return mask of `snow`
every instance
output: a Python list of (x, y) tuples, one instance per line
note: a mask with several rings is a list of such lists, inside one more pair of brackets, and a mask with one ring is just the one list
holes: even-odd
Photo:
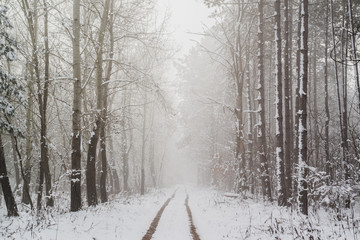
[[(339, 213), (330, 209), (326, 211), (321, 208), (314, 212), (311, 206), (308, 219), (292, 208), (280, 207), (273, 203), (249, 196), (245, 199), (241, 198), (239, 194), (220, 192), (213, 189), (202, 189), (186, 186), (165, 189), (152, 191), (144, 196), (135, 195), (131, 196), (120, 195), (109, 203), (86, 209), (76, 213), (61, 213), (53, 211), (39, 217), (21, 211), (21, 216), (17, 218), (0, 218), (0, 239), (72, 239), (137, 240), (143, 237), (159, 209), (177, 188), (176, 194), (164, 211), (152, 239), (157, 240), (191, 240), (189, 221), (185, 206), (186, 192), (189, 196), (189, 204), (192, 214), (195, 227), (201, 239), (209, 240), (268, 239), (309, 239), (311, 234), (316, 239), (359, 239), (360, 235), (359, 225), (360, 221), (359, 201), (350, 209), (341, 211), (343, 218), (339, 220)], [(5, 215), (5, 208), (0, 208), (0, 215)]]
[[(42, 220), (28, 213), (21, 212), (19, 218), (0, 218), (0, 239), (20, 239), (24, 240), (37, 239), (51, 240), (56, 239), (89, 239), (124, 240), (141, 239), (146, 232), (155, 215), (161, 206), (172, 193), (174, 189), (168, 189), (164, 190), (158, 190), (143, 196), (136, 195), (132, 196), (121, 196), (106, 204), (102, 204), (96, 207), (91, 207), (75, 213), (69, 212), (63, 214), (57, 213), (52, 213), (46, 214)], [(3, 206), (0, 211), (0, 215), (5, 216), (5, 209)]]
[[(336, 214), (331, 211), (326, 212), (322, 209), (315, 213), (310, 213), (308, 220), (290, 208), (279, 207), (274, 203), (265, 202), (249, 198), (245, 200), (238, 198), (226, 197), (223, 193), (212, 190), (193, 190), (188, 192), (190, 196), (189, 203), (191, 210), (192, 208), (194, 222), (201, 239), (212, 240), (263, 239), (304, 239), (308, 239), (311, 233), (315, 239), (356, 239), (360, 237), (360, 230), (351, 226), (356, 221), (358, 225), (359, 205), (354, 211), (358, 216), (351, 218), (352, 210), (346, 211), (344, 220), (340, 221), (336, 221)], [(348, 216), (351, 220), (347, 223)]]
[(174, 240), (193, 240), (190, 234), (189, 219), (186, 210), (185, 204), (186, 194), (184, 187), (178, 189), (174, 198), (169, 204), (165, 210), (160, 220), (159, 224), (155, 233), (152, 239), (155, 240), (165, 240), (169, 239)]

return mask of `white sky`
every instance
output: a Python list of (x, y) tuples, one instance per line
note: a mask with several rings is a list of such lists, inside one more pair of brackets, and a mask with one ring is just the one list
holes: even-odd
[(164, 12), (167, 8), (170, 12), (171, 16), (170, 18), (169, 29), (173, 34), (176, 41), (181, 50), (179, 53), (180, 56), (186, 54), (188, 51), (195, 43), (193, 40), (199, 41), (202, 38), (199, 35), (189, 34), (189, 32), (194, 33), (199, 33), (203, 32), (204, 25), (210, 26), (213, 21), (207, 17), (212, 12), (204, 5), (202, 0), (158, 0), (159, 10)]

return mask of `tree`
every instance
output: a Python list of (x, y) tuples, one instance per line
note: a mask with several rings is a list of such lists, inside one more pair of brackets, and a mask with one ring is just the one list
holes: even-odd
[(269, 173), (267, 155), (267, 144), (265, 132), (265, 127), (266, 123), (265, 116), (265, 107), (264, 78), (265, 74), (264, 61), (264, 0), (260, 0), (258, 6), (259, 15), (258, 28), (258, 83), (259, 81), (258, 88), (259, 94), (258, 98), (258, 102), (259, 108), (258, 107), (259, 115), (259, 120), (257, 124), (258, 128), (258, 155), (260, 159), (260, 170), (262, 183), (263, 195), (271, 200), (271, 191)]
[(301, 0), (300, 9), (301, 7), (300, 16), (300, 71), (299, 88), (298, 92), (299, 98), (299, 109), (298, 116), (299, 114), (298, 137), (298, 164), (299, 172), (298, 187), (299, 195), (298, 199), (300, 212), (308, 216), (308, 184), (307, 179), (309, 170), (308, 167), (307, 139), (307, 95), (308, 73), (308, 30), (309, 32), (308, 23), (308, 0)]
[(328, 27), (329, 13), (328, 0), (326, 6), (325, 28), (325, 54), (324, 77), (325, 99), (325, 137), (324, 141), (325, 147), (324, 146), (325, 154), (325, 166), (326, 172), (329, 177), (328, 183), (330, 183), (333, 179), (332, 168), (330, 160), (329, 136), (330, 111), (329, 108), (329, 90), (328, 85), (329, 87), (328, 78)]
[(44, 8), (45, 12), (44, 17), (44, 27), (45, 61), (45, 67), (44, 82), (42, 83), (40, 72), (39, 54), (38, 50), (37, 15), (37, 0), (35, 2), (35, 10), (33, 11), (30, 7), (28, 0), (21, 0), (21, 6), (27, 21), (27, 28), (30, 35), (32, 50), (31, 68), (34, 72), (37, 97), (40, 122), (40, 149), (39, 178), (37, 205), (38, 210), (40, 210), (42, 206), (41, 201), (42, 201), (43, 185), (45, 179), (46, 206), (53, 206), (53, 197), (51, 193), (51, 175), (49, 167), (49, 161), (47, 137), (47, 108), (49, 89), (49, 59), (50, 55), (48, 43), (48, 10), (46, 1), (44, 1)]
[(284, 39), (285, 37), (284, 56), (284, 104), (285, 120), (284, 127), (285, 125), (284, 148), (284, 154), (285, 176), (285, 184), (286, 204), (289, 205), (290, 203), (289, 199), (291, 198), (292, 184), (292, 158), (291, 154), (293, 149), (293, 127), (292, 120), (293, 116), (292, 111), (293, 111), (292, 104), (292, 82), (291, 65), (292, 39), (292, 24), (291, 26), (292, 18), (292, 12), (289, 13), (289, 9), (292, 7), (289, 0), (284, 0), (285, 10), (285, 19), (284, 28), (285, 32)]
[(6, 204), (8, 216), (18, 216), (18, 210), (11, 188), (6, 165), (4, 149), (1, 135), (5, 132), (7, 132), (16, 136), (22, 135), (18, 128), (12, 124), (11, 120), (15, 113), (15, 106), (13, 105), (14, 101), (18, 103), (24, 104), (25, 100), (22, 95), (23, 88), (18, 82), (16, 78), (5, 71), (5, 65), (3, 62), (5, 58), (6, 64), (16, 59), (17, 42), (12, 38), (8, 32), (13, 26), (6, 15), (9, 7), (1, 5), (0, 8), (0, 81), (0, 152), (0, 181)]
[(285, 206), (287, 201), (286, 197), (285, 178), (284, 152), (283, 143), (283, 107), (282, 100), (283, 102), (282, 85), (282, 61), (281, 57), (282, 53), (281, 45), (281, 27), (280, 0), (276, 0), (275, 3), (275, 50), (276, 54), (275, 67), (276, 67), (275, 72), (276, 85), (275, 96), (276, 112), (275, 117), (276, 121), (275, 125), (276, 129), (276, 148), (275, 155), (276, 153), (277, 174), (278, 182), (277, 180), (278, 200), (278, 204), (281, 206)]
[(96, 54), (97, 54), (96, 59), (95, 65), (96, 71), (96, 81), (97, 97), (96, 104), (97, 112), (96, 121), (91, 136), (88, 150), (87, 163), (86, 173), (87, 191), (87, 198), (89, 206), (94, 206), (98, 203), (97, 199), (96, 184), (96, 166), (95, 168), (96, 160), (97, 145), (99, 138), (99, 131), (103, 123), (104, 125), (103, 113), (104, 109), (103, 108), (103, 76), (103, 48), (106, 29), (108, 22), (108, 18), (110, 6), (110, 0), (106, 0), (105, 2), (99, 30), (98, 35)]
[(81, 209), (81, 133), (81, 67), (80, 42), (80, 0), (75, 0), (73, 3), (73, 46), (73, 79), (74, 83), (73, 98), (73, 113), (72, 128), (73, 132), (72, 139), (72, 150), (71, 157), (72, 161), (71, 184), (71, 211), (77, 211)]

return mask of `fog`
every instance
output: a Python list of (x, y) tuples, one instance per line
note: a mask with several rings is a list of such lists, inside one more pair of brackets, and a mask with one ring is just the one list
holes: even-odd
[(0, 239), (143, 239), (178, 240), (261, 239), (359, 239), (360, 187), (360, 87), (359, 66), (360, 1), (286, 0), (47, 0), (1, 0), (0, 6), (0, 214), (9, 218), (0, 218)]

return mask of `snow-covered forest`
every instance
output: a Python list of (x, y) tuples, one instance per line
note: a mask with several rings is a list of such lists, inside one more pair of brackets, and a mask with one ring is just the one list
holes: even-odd
[(360, 2), (355, 0), (75, 0), (0, 0), (0, 239), (79, 239), (168, 240), (303, 239), (360, 239), (360, 81), (359, 77), (360, 33)]

